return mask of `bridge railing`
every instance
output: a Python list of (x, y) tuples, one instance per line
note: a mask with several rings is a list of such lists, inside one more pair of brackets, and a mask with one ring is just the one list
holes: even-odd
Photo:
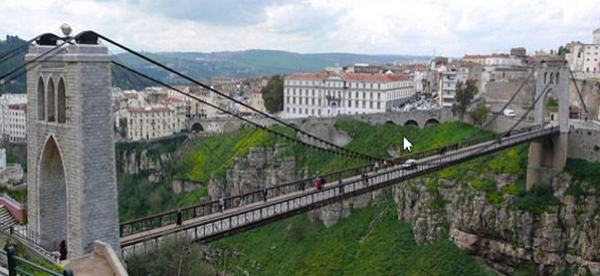
[[(213, 200), (177, 210), (172, 210), (146, 217), (120, 223), (120, 236), (122, 237), (171, 224), (176, 224), (179, 215), (183, 221), (217, 213), (232, 208), (241, 206), (263, 200), (267, 200), (277, 196), (292, 192), (303, 191), (312, 186), (317, 177), (316, 176), (283, 184), (230, 197), (224, 198), (222, 200)], [(420, 159), (439, 154), (443, 154), (448, 150), (456, 150), (478, 144), (487, 141), (493, 140), (506, 135), (508, 136), (535, 130), (540, 126), (532, 126), (514, 130), (509, 133), (491, 134), (431, 149), (405, 154), (397, 158), (389, 159), (389, 165), (396, 165), (404, 163), (407, 159)], [(367, 164), (321, 175), (329, 182), (337, 181), (341, 179), (374, 171), (374, 164)], [(266, 190), (266, 195), (263, 194), (263, 190)]]
[(203, 240), (208, 241), (232, 234), (243, 230), (261, 225), (268, 221), (287, 217), (322, 206), (331, 202), (338, 201), (396, 184), (402, 181), (437, 171), (446, 167), (501, 150), (522, 143), (534, 140), (544, 136), (553, 134), (559, 130), (555, 128), (549, 128), (522, 135), (511, 135), (493, 143), (485, 143), (469, 147), (456, 152), (442, 155), (436, 155), (418, 162), (416, 166), (409, 169), (399, 166), (381, 170), (358, 177), (343, 180), (340, 184), (330, 183), (320, 190), (312, 188), (308, 191), (274, 199), (264, 204), (250, 206), (246, 208), (240, 208), (234, 211), (215, 216), (207, 217), (196, 222), (187, 223), (179, 227), (166, 227), (158, 231), (151, 231), (137, 237), (121, 242), (122, 254), (126, 255), (136, 251), (136, 248), (144, 250), (148, 243), (158, 243), (162, 237), (174, 234), (184, 234), (189, 235), (195, 240)]
[(0, 275), (10, 276), (23, 275), (39, 275), (62, 276), (74, 276), (73, 272), (69, 269), (65, 269), (62, 273), (55, 272), (39, 265), (28, 260), (17, 256), (15, 250), (13, 246), (8, 246), (4, 250), (0, 250), (0, 256), (2, 256), (2, 267), (6, 268), (7, 271), (0, 270)]

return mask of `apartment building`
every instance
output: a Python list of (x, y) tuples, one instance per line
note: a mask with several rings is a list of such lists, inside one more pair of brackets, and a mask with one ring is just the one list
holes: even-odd
[(6, 132), (10, 143), (23, 143), (27, 141), (26, 138), (27, 138), (26, 134), (27, 130), (26, 128), (27, 116), (27, 104), (13, 104), (8, 106), (8, 127)]
[(593, 43), (588, 44), (577, 41), (568, 43), (566, 47), (570, 51), (564, 56), (570, 66), (571, 70), (577, 73), (581, 73), (587, 76), (596, 77), (600, 75), (600, 28), (593, 31)]
[(414, 82), (403, 74), (387, 74), (355, 73), (343, 72), (338, 74), (331, 72), (321, 72), (319, 73), (298, 73), (289, 75), (284, 78), (284, 109), (285, 117), (292, 118), (314, 116), (332, 116), (348, 114), (360, 114), (385, 112), (405, 99), (415, 94)]
[(439, 83), (439, 91), (438, 97), (439, 105), (444, 108), (453, 106), (456, 89), (456, 84), (460, 81), (465, 83), (468, 78), (468, 68), (456, 68), (446, 71), (440, 72)]

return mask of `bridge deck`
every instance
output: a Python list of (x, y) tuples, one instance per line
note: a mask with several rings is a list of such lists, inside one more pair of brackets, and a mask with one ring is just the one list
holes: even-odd
[(271, 221), (288, 217), (335, 202), (396, 184), (402, 181), (414, 178), (462, 162), (503, 149), (546, 136), (558, 133), (558, 128), (554, 127), (524, 133), (502, 139), (500, 143), (491, 141), (464, 148), (441, 155), (436, 155), (418, 160), (416, 168), (407, 169), (397, 166), (380, 170), (365, 177), (355, 176), (344, 179), (341, 185), (336, 183), (330, 183), (320, 190), (312, 188), (303, 191), (293, 192), (270, 199), (266, 202), (257, 202), (196, 218), (184, 221), (181, 226), (171, 224), (129, 235), (121, 238), (122, 255), (125, 256), (137, 251), (145, 251), (148, 247), (159, 243), (165, 236), (186, 235), (197, 241), (202, 240), (207, 241), (223, 237), (244, 230), (262, 225)]

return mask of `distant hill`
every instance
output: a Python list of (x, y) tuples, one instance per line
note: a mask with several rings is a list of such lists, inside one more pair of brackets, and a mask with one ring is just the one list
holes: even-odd
[[(213, 77), (256, 77), (265, 75), (284, 74), (295, 72), (313, 72), (322, 70), (324, 67), (338, 65), (342, 66), (357, 63), (375, 63), (380, 64), (403, 63), (413, 61), (426, 61), (428, 56), (386, 55), (372, 55), (341, 53), (302, 54), (291, 52), (271, 50), (247, 50), (242, 51), (214, 52), (210, 53), (176, 52), (144, 53), (147, 55), (163, 63), (176, 70), (183, 72), (196, 79), (209, 79)], [(146, 72), (173, 82), (175, 78), (160, 74), (158, 69), (146, 62), (130, 54), (118, 54), (116, 59), (137, 69), (142, 69)]]
[[(24, 64), (24, 58), (26, 51), (24, 50), (20, 52), (8, 59), (4, 59), (4, 56), (11, 51), (25, 44), (27, 42), (16, 36), (7, 35), (4, 40), (0, 40), (0, 58), (2, 59), (0, 62), (0, 77)], [(14, 93), (25, 93), (25, 77), (24, 69), (4, 78), (4, 82), (0, 83), (0, 94), (9, 92)]]
[[(315, 72), (329, 66), (343, 66), (358, 63), (370, 63), (383, 64), (404, 63), (412, 61), (426, 61), (430, 57), (424, 56), (392, 55), (373, 55), (342, 53), (329, 53), (305, 54), (274, 50), (246, 50), (244, 51), (231, 51), (206, 53), (196, 52), (160, 52), (156, 53), (142, 52), (146, 55), (172, 68), (198, 80), (207, 80), (214, 77), (230, 77), (239, 78), (256, 77), (297, 72)], [(115, 55), (114, 60), (136, 69), (148, 75), (173, 84), (185, 84), (187, 83), (137, 57), (127, 53)], [(153, 83), (113, 66), (112, 73), (113, 85), (123, 88), (141, 88), (145, 86), (153, 85)], [(21, 93), (25, 92), (25, 73), (12, 81), (0, 86), (0, 94), (6, 92), (14, 92)], [(7, 61), (0, 63), (0, 76), (23, 64), (25, 50)], [(7, 35), (5, 40), (0, 40), (0, 56), (26, 42), (18, 37)]]

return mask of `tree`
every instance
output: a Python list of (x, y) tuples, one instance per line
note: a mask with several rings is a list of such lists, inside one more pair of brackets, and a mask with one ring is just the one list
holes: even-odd
[(476, 107), (474, 111), (473, 111), (471, 115), (476, 125), (481, 128), (486, 119), (490, 112), (490, 110), (485, 104), (481, 103), (476, 106)]
[(266, 110), (270, 113), (275, 113), (283, 110), (283, 80), (281, 76), (275, 75), (270, 79), (265, 87), (261, 91), (265, 106)]
[(146, 252), (137, 252), (125, 259), (129, 275), (176, 275), (185, 276), (208, 275), (215, 275), (215, 271), (205, 260), (205, 255), (201, 245), (197, 243), (193, 243), (190, 237), (173, 237), (167, 238), (160, 244), (154, 247), (152, 246), (148, 247)]
[(559, 46), (557, 54), (562, 57), (566, 56), (564, 55), (571, 52), (569, 50), (568, 48), (563, 46)]
[(466, 81), (466, 84), (461, 81), (457, 81), (455, 92), (454, 102), (452, 106), (452, 111), (455, 116), (458, 114), (460, 122), (463, 122), (464, 115), (466, 111), (475, 95), (479, 92), (475, 81), (470, 79)]

